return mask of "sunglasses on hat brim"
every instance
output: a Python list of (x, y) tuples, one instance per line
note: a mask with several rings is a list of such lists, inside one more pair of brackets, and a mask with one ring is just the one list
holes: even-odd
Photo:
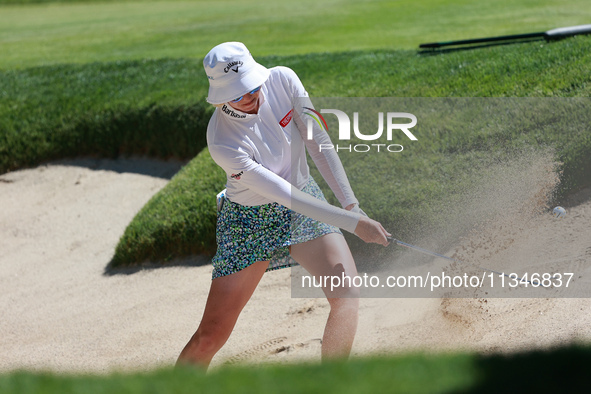
[[(244, 95), (230, 101), (232, 103), (236, 103), (240, 101), (244, 98)], [(247, 93), (248, 94), (254, 94), (260, 90), (261, 88), (261, 86), (260, 86)]]

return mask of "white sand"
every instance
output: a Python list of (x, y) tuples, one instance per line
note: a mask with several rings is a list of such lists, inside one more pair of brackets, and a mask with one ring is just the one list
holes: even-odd
[[(146, 160), (78, 160), (0, 175), (0, 370), (38, 369), (68, 372), (107, 372), (115, 369), (136, 370), (172, 364), (199, 322), (209, 287), (211, 269), (206, 258), (192, 258), (189, 265), (144, 270), (128, 275), (104, 275), (104, 270), (125, 227), (147, 200), (167, 183), (167, 179), (153, 175), (169, 176), (179, 167), (174, 163), (162, 163)], [(359, 330), (354, 347), (354, 355), (386, 352), (397, 353), (420, 349), (429, 351), (463, 349), (507, 352), (589, 340), (591, 336), (590, 299), (483, 299), (399, 299), (362, 299)], [(281, 270), (266, 274), (241, 316), (231, 338), (213, 361), (216, 366), (229, 362), (290, 362), (303, 359), (320, 360), (320, 342), (328, 309), (324, 299), (292, 299), (290, 291), (290, 270)], [(512, 256), (539, 261), (565, 262), (565, 267), (581, 271), (591, 262), (591, 192), (588, 188), (570, 200), (567, 219), (558, 221), (548, 215), (521, 229), (492, 256), (484, 256), (483, 264), (492, 264)]]

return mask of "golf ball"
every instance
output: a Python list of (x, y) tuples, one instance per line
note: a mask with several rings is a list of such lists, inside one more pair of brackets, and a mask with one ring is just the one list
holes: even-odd
[(563, 207), (559, 206), (558, 206), (553, 209), (553, 216), (557, 218), (562, 218), (566, 216), (566, 211)]

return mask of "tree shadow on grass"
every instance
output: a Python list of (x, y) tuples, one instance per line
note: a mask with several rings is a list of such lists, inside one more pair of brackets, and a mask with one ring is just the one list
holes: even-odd
[(591, 347), (573, 346), (544, 351), (535, 351), (510, 355), (503, 355), (481, 356), (476, 359), (475, 368), (478, 376), (476, 384), (465, 390), (455, 391), (459, 393), (577, 393), (589, 392), (591, 385), (591, 375), (589, 371), (591, 364)]

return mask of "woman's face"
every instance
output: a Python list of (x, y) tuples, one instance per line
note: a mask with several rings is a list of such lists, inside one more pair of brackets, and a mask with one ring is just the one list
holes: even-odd
[(248, 93), (243, 96), (241, 100), (236, 102), (232, 101), (229, 102), (229, 105), (235, 109), (247, 113), (252, 114), (256, 114), (260, 106), (260, 89), (255, 92)]

